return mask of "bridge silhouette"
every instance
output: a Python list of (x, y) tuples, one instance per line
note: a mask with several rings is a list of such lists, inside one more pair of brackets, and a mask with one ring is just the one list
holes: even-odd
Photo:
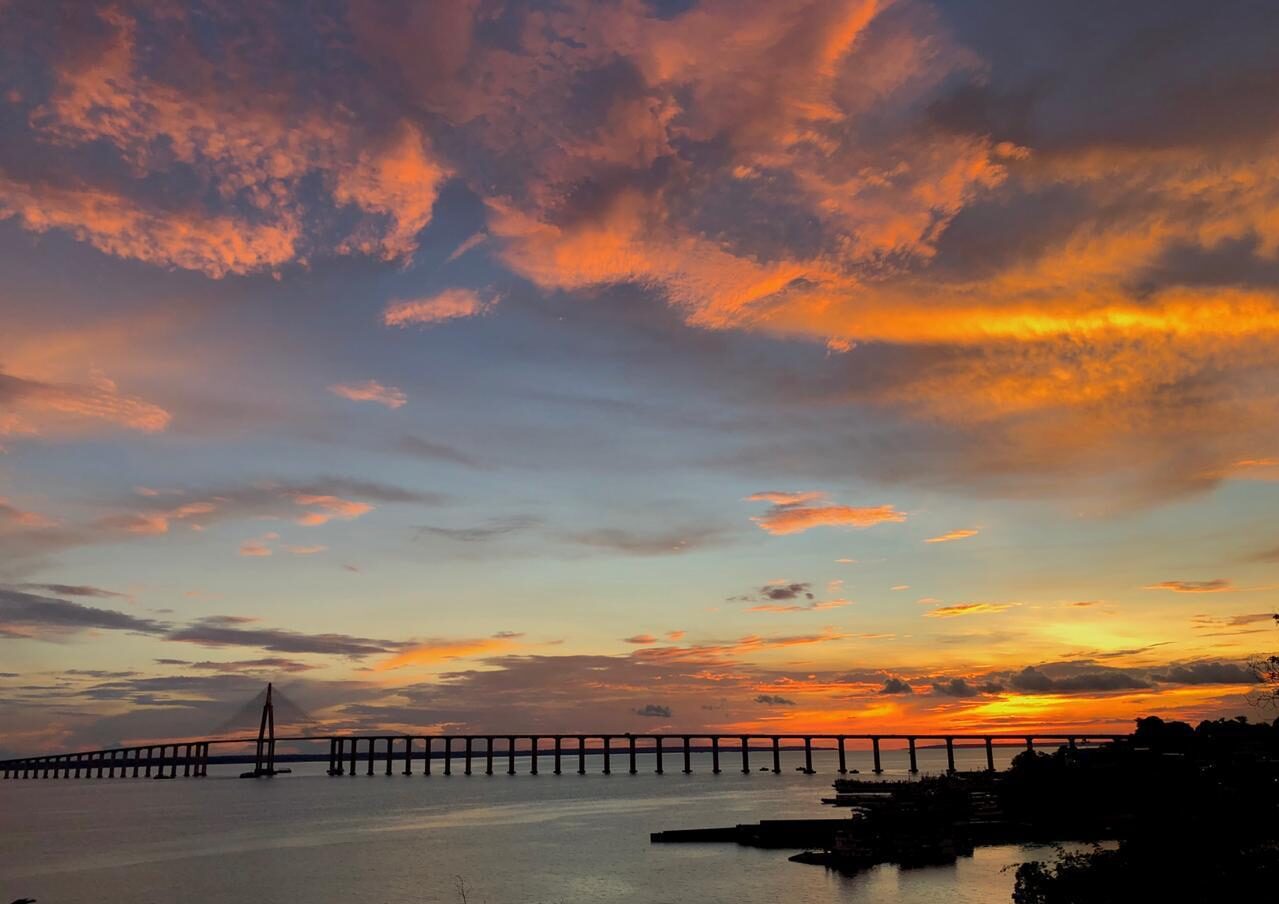
[[(970, 734), (941, 732), (871, 733), (608, 733), (473, 733), (460, 734), (352, 733), (275, 736), (274, 693), (270, 686), (250, 704), (263, 700), (257, 737), (199, 739), (14, 758), (0, 761), (0, 779), (177, 778), (207, 777), (210, 762), (253, 762), (255, 768), (241, 775), (245, 778), (268, 778), (289, 770), (276, 768), (280, 761), (328, 761), (328, 776), (393, 774), (399, 764), (403, 775), (414, 775), (414, 762), (421, 762), (421, 774), (430, 776), (437, 760), (440, 775), (451, 776), (457, 762), (463, 775), (472, 775), (480, 762), (486, 775), (494, 774), (496, 760), (506, 760), (506, 774), (515, 776), (517, 758), (528, 761), (527, 774), (538, 775), (540, 764), (550, 757), (553, 774), (563, 774), (565, 760), (576, 760), (576, 773), (586, 775), (588, 758), (601, 761), (601, 774), (611, 774), (614, 758), (624, 757), (629, 775), (638, 773), (638, 757), (653, 756), (655, 774), (664, 774), (667, 756), (675, 757), (684, 774), (692, 774), (692, 753), (711, 753), (712, 774), (720, 774), (723, 756), (740, 756), (742, 773), (752, 773), (751, 754), (772, 758), (764, 770), (780, 775), (782, 750), (804, 752), (803, 773), (814, 774), (813, 750), (837, 750), (839, 774), (846, 774), (849, 743), (869, 743), (875, 775), (882, 773), (885, 752), (906, 752), (911, 775), (918, 773), (919, 742), (939, 742), (945, 746), (948, 772), (956, 772), (955, 747), (984, 747), (986, 770), (995, 771), (994, 746), (1023, 745), (1028, 751), (1049, 742), (1071, 746), (1120, 740), (1125, 734), (1056, 732)], [(245, 749), (254, 744), (253, 759), (244, 754), (210, 758), (214, 746), (232, 746)], [(279, 753), (279, 744), (328, 746), (327, 753)]]

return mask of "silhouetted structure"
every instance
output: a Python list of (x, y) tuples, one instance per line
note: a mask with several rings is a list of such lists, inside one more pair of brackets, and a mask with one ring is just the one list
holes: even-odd
[[(1069, 747), (1119, 740), (1127, 735), (1042, 733), (984, 735), (916, 733), (894, 734), (641, 734), (625, 733), (412, 735), (408, 734), (364, 734), (275, 736), (276, 697), (295, 718), (310, 719), (270, 684), (226, 724), (241, 725), (257, 713), (257, 738), (213, 738), (162, 744), (0, 760), (0, 777), (7, 779), (32, 778), (151, 777), (176, 778), (181, 765), (183, 777), (204, 777), (213, 745), (254, 746), (253, 769), (242, 774), (246, 778), (269, 777), (289, 770), (276, 767), (279, 761), (326, 761), (330, 776), (366, 774), (393, 774), (398, 763), (404, 776), (413, 774), (414, 761), (421, 761), (423, 775), (431, 775), (434, 760), (442, 760), (440, 773), (452, 776), (454, 760), (460, 760), (463, 774), (471, 776), (482, 756), (484, 774), (493, 775), (497, 758), (506, 759), (506, 774), (515, 775), (517, 757), (528, 761), (528, 774), (536, 775), (545, 757), (552, 757), (554, 775), (563, 773), (566, 759), (576, 759), (576, 773), (587, 774), (587, 756), (602, 759), (602, 774), (611, 774), (614, 757), (625, 756), (629, 774), (638, 773), (638, 756), (653, 756), (655, 774), (664, 774), (668, 754), (681, 757), (683, 774), (693, 773), (692, 753), (711, 753), (711, 773), (720, 774), (722, 754), (740, 755), (741, 773), (752, 773), (751, 755), (765, 755), (769, 764), (760, 770), (780, 774), (782, 750), (803, 750), (804, 764), (798, 771), (814, 775), (813, 750), (837, 750), (839, 774), (846, 774), (848, 742), (868, 743), (875, 774), (883, 773), (884, 744), (899, 744), (908, 758), (909, 772), (917, 775), (919, 741), (944, 743), (948, 773), (956, 773), (956, 745), (984, 747), (987, 771), (995, 772), (994, 746), (1016, 744), (1033, 753), (1037, 744), (1065, 741)], [(328, 744), (327, 756), (300, 752), (278, 754), (277, 743), (294, 746)], [(248, 762), (244, 754), (219, 756), (221, 762)]]
[(275, 767), (275, 748), (276, 742), (272, 684), (268, 683), (260, 721), (259, 732), (256, 745), (255, 764), (253, 771), (241, 774), (241, 778), (271, 777), (278, 773)]
[[(995, 771), (994, 746), (1016, 744), (1030, 751), (1049, 742), (1066, 742), (1069, 747), (1118, 740), (1125, 735), (1043, 733), (1010, 735), (880, 734), (760, 735), (599, 733), (540, 735), (536, 734), (430, 735), (388, 734), (273, 736), (272, 711), (264, 707), (258, 738), (210, 739), (161, 746), (161, 759), (174, 778), (178, 764), (184, 765), (184, 775), (205, 775), (211, 746), (256, 744), (252, 777), (278, 774), (277, 760), (327, 761), (329, 775), (393, 774), (399, 764), (403, 775), (413, 775), (415, 761), (422, 764), (421, 774), (430, 775), (438, 759), (441, 775), (452, 775), (454, 762), (459, 761), (466, 776), (482, 767), (484, 774), (493, 775), (497, 761), (506, 760), (506, 774), (515, 775), (517, 758), (528, 762), (528, 774), (536, 775), (545, 759), (551, 758), (554, 774), (560, 774), (576, 760), (576, 773), (587, 774), (587, 758), (602, 760), (600, 772), (611, 775), (616, 757), (625, 756), (628, 773), (637, 774), (639, 756), (652, 756), (655, 774), (663, 774), (670, 755), (678, 756), (684, 773), (693, 773), (692, 753), (711, 753), (713, 774), (720, 774), (723, 754), (740, 756), (741, 772), (751, 774), (751, 755), (767, 756), (765, 770), (780, 775), (782, 751), (803, 750), (804, 764), (798, 771), (814, 775), (813, 750), (836, 750), (839, 774), (847, 774), (847, 750), (849, 742), (869, 742), (875, 774), (884, 772), (885, 743), (901, 744), (912, 775), (919, 772), (918, 751), (921, 740), (945, 744), (948, 772), (956, 772), (955, 750), (960, 745), (984, 747), (987, 771)], [(132, 747), (22, 758), (0, 761), (0, 778), (95, 777), (128, 777), (126, 762), (137, 776), (140, 768), (158, 764), (151, 747)], [(276, 752), (280, 742), (296, 746), (328, 743), (327, 755)], [(225, 762), (244, 762), (243, 756), (221, 758)]]

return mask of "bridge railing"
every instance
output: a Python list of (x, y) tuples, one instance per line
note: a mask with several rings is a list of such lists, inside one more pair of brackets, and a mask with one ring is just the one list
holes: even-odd
[[(540, 765), (549, 761), (555, 775), (575, 765), (577, 774), (587, 774), (587, 757), (602, 760), (602, 774), (611, 774), (615, 758), (623, 757), (630, 775), (638, 772), (638, 757), (653, 757), (655, 774), (663, 774), (670, 756), (685, 774), (693, 772), (693, 753), (711, 753), (711, 773), (720, 774), (723, 756), (739, 756), (743, 773), (752, 772), (751, 755), (766, 757), (764, 770), (780, 774), (782, 751), (804, 751), (803, 773), (814, 774), (813, 750), (837, 750), (839, 774), (846, 774), (849, 743), (869, 744), (875, 774), (882, 774), (885, 751), (906, 751), (911, 774), (918, 774), (919, 742), (939, 742), (945, 746), (948, 772), (956, 772), (956, 747), (984, 747), (987, 770), (995, 771), (994, 747), (1015, 744), (1030, 750), (1051, 742), (1073, 746), (1124, 739), (1124, 734), (1068, 732), (1037, 732), (1012, 734), (887, 733), (881, 734), (718, 734), (702, 733), (656, 734), (471, 734), (459, 735), (362, 734), (280, 737), (274, 743), (328, 743), (328, 775), (374, 775), (379, 769), (390, 776), (398, 763), (405, 775), (413, 774), (415, 762), (421, 762), (421, 774), (431, 775), (433, 762), (440, 761), (440, 774), (451, 775), (456, 761), (465, 775), (471, 775), (482, 765), (484, 774), (492, 775), (499, 760), (505, 760), (505, 773), (515, 775), (517, 758), (526, 762), (528, 774), (538, 774)], [(212, 745), (254, 743), (255, 739), (205, 739), (0, 760), (0, 779), (59, 778), (178, 778), (207, 776)]]

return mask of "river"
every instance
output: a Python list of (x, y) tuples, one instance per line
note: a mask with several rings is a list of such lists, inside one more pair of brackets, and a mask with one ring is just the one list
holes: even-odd
[[(833, 752), (815, 753), (816, 776), (796, 773), (802, 754), (785, 752), (783, 774), (740, 774), (726, 761), (723, 775), (710, 775), (709, 755), (694, 755), (694, 774), (651, 774), (652, 762), (641, 758), (639, 775), (552, 775), (545, 760), (542, 775), (445, 776), (436, 775), (327, 777), (321, 764), (298, 764), (294, 775), (251, 781), (235, 778), (241, 767), (211, 767), (209, 778), (162, 781), (105, 779), (0, 782), (0, 904), (25, 896), (46, 904), (127, 904), (184, 902), (460, 904), (459, 878), (465, 883), (467, 904), (575, 904), (605, 902), (765, 904), (845, 901), (860, 904), (923, 904), (1009, 901), (1013, 878), (1007, 864), (1052, 856), (1043, 848), (985, 847), (951, 867), (909, 870), (883, 866), (853, 878), (786, 861), (790, 851), (759, 850), (728, 845), (650, 845), (648, 833), (665, 829), (719, 826), (775, 818), (839, 815), (844, 812), (820, 805), (836, 772)], [(943, 769), (944, 750), (920, 750), (921, 769)], [(960, 768), (982, 768), (984, 751), (958, 750)], [(903, 776), (899, 755), (887, 754), (885, 779)], [(850, 752), (850, 767), (869, 773), (869, 755)], [(1018, 751), (997, 749), (1002, 764)]]

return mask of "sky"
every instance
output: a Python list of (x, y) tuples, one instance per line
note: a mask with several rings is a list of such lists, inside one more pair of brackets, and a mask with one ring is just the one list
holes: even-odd
[(1249, 661), (1279, 641), (1279, 131), (1279, 5), (1267, 2), (934, 0), (563, 0), (553, 3), (0, 0), (0, 750), (17, 753), (209, 735), (270, 679), (330, 731), (977, 731), (1125, 727), (1137, 716), (1274, 718), (1253, 705)]

